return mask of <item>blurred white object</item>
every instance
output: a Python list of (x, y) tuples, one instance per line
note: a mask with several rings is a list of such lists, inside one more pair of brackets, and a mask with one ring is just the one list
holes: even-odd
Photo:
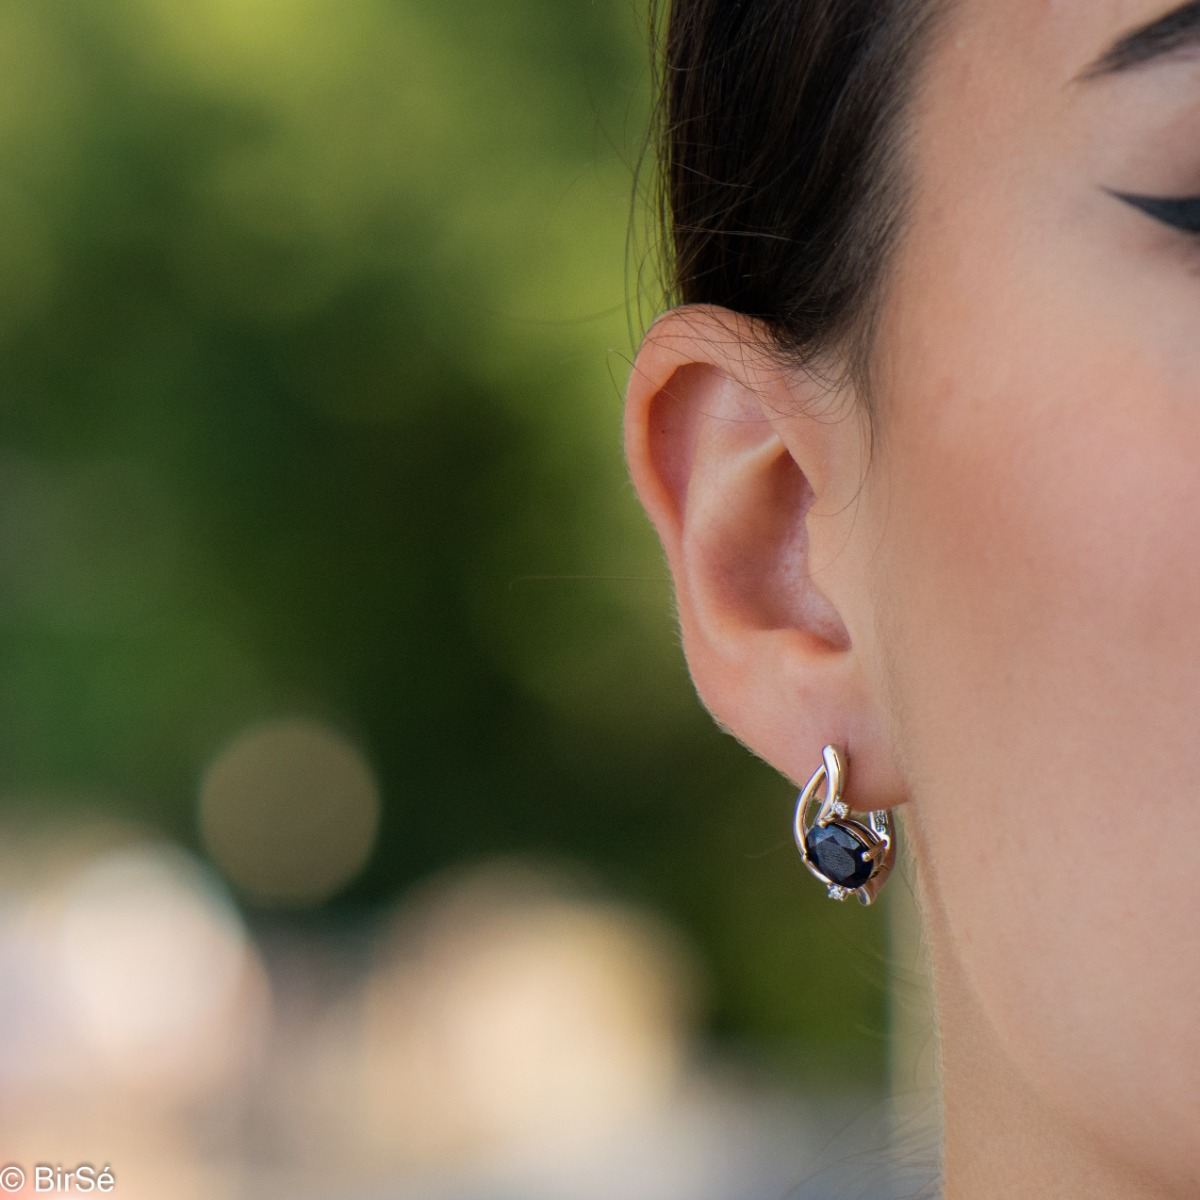
[(171, 1093), (191, 1094), (221, 1080), (246, 1048), (239, 1026), (246, 1015), (248, 975), (258, 975), (241, 920), (215, 876), (181, 851), (168, 846), (139, 846), (112, 852), (89, 865), (61, 892), (57, 942), (60, 976), (68, 1013), (80, 1042), (114, 1079)]

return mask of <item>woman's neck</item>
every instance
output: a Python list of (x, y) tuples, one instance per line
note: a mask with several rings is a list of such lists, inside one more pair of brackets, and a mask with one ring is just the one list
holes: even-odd
[(927, 889), (922, 909), (934, 975), (940, 1045), (944, 1149), (944, 1200), (1179, 1200), (1171, 1191), (1119, 1159), (1099, 1140), (1078, 1127), (1049, 1099), (1032, 1085), (1014, 1061), (1002, 1037), (980, 1005), (963, 967), (935, 894)]

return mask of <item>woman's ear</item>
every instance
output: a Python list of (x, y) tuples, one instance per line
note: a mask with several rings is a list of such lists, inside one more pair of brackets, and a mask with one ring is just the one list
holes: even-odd
[(674, 582), (685, 654), (698, 692), (716, 721), (797, 784), (819, 765), (824, 743), (844, 746), (852, 761), (851, 800), (858, 809), (887, 807), (903, 798), (872, 686), (874, 612), (856, 510), (868, 463), (869, 431), (854, 397), (838, 396), (803, 370), (782, 365), (755, 321), (712, 306), (690, 306), (665, 313), (650, 330), (636, 358), (627, 394), (625, 429), (626, 455), (636, 490), (662, 541)]

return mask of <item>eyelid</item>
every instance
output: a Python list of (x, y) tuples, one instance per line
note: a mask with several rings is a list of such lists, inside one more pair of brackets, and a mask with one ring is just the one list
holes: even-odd
[(1186, 233), (1200, 235), (1200, 196), (1180, 197), (1158, 197), (1124, 193), (1106, 189), (1114, 197), (1132, 206), (1151, 218)]

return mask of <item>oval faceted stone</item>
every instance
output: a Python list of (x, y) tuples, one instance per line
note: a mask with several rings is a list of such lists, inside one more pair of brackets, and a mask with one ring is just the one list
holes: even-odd
[(861, 886), (872, 875), (873, 863), (863, 857), (869, 847), (861, 836), (837, 822), (832, 822), (825, 827), (814, 826), (807, 835), (806, 842), (809, 858), (824, 876), (838, 885), (852, 889)]

